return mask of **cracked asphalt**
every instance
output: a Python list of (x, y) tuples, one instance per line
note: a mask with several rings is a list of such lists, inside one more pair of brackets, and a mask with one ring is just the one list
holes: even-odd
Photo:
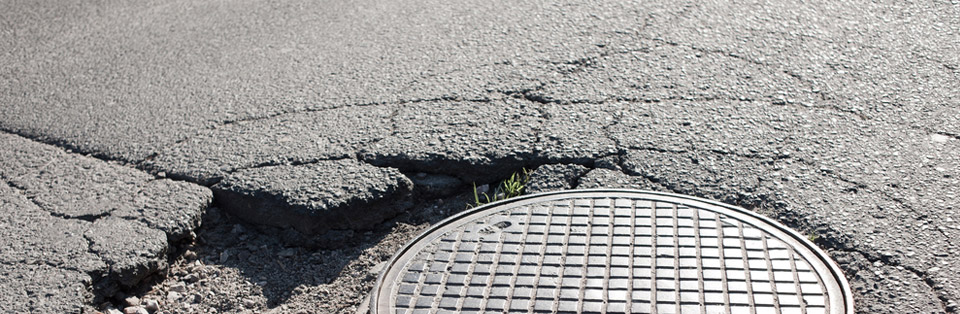
[(811, 237), (838, 262), (852, 286), (858, 313), (960, 313), (960, 88), (960, 1), (847, 1), (777, 2), (614, 1), (592, 2), (435, 1), (119, 1), (0, 2), (0, 205), (0, 312), (91, 313), (155, 304), (165, 313), (261, 312), (282, 313), (356, 313), (385, 261), (410, 238), (472, 201), (472, 185), (494, 184), (522, 168), (534, 169), (528, 192), (601, 187), (627, 187), (695, 195), (743, 207), (779, 221)]

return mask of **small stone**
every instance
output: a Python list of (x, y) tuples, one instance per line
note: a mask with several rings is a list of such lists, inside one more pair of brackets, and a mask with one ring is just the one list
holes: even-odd
[(150, 299), (145, 299), (144, 301), (143, 299), (143, 304), (144, 308), (151, 312), (155, 312), (160, 310), (159, 304), (156, 300)]
[(478, 194), (481, 194), (486, 193), (490, 190), (489, 185), (485, 184), (484, 185), (478, 186), (476, 190)]
[(167, 293), (167, 300), (170, 302), (177, 302), (180, 298), (181, 297), (180, 293), (172, 291)]
[(108, 308), (106, 314), (125, 314), (119, 310), (112, 308), (109, 309)]
[(146, 310), (141, 307), (137, 306), (131, 306), (129, 307), (125, 307), (123, 313), (126, 314), (141, 314), (141, 312), (149, 314)]
[(295, 255), (296, 255), (297, 250), (294, 248), (289, 248), (284, 250), (279, 253), (279, 256), (284, 257), (291, 257)]
[(202, 297), (198, 294), (193, 294), (187, 298), (187, 301), (191, 303), (196, 304), (200, 303), (202, 301)]
[(247, 308), (252, 308), (250, 309), (257, 307), (257, 303), (255, 300), (248, 298), (244, 298), (242, 301), (243, 306)]
[(126, 306), (139, 306), (141, 301), (140, 300), (140, 299), (135, 296), (131, 296), (124, 299), (124, 302)]
[(189, 274), (184, 277), (184, 281), (188, 282), (189, 283), (194, 283), (200, 280), (199, 276), (196, 274), (190, 273), (192, 274)]
[(944, 143), (948, 141), (949, 139), (949, 137), (945, 135), (941, 134), (931, 134), (931, 141), (938, 143)]
[(170, 287), (169, 290), (169, 291), (180, 292), (184, 292), (186, 291), (186, 287), (184, 283), (180, 282), (178, 282)]
[(187, 250), (183, 255), (186, 260), (195, 260), (197, 259), (197, 255), (194, 251), (190, 250)]
[(387, 261), (383, 261), (383, 262), (377, 264), (370, 268), (369, 271), (372, 274), (379, 274), (385, 267), (387, 263)]

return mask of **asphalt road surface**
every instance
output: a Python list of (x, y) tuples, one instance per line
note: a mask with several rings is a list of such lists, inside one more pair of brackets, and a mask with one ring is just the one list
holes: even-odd
[(535, 170), (529, 191), (629, 186), (699, 196), (747, 208), (779, 221), (807, 235), (836, 259), (853, 287), (859, 313), (958, 313), (960, 306), (960, 6), (958, 1), (834, 1), (776, 2), (608, 1), (517, 2), (501, 1), (105, 1), (5, 1), (0, 3), (0, 294), (0, 312), (93, 312), (141, 306), (148, 312), (200, 312), (351, 313), (358, 308), (384, 262), (407, 240), (470, 201), (473, 186), (494, 183), (523, 168)]

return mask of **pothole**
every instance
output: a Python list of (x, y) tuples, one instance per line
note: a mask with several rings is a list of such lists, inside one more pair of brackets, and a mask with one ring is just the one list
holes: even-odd
[[(288, 229), (253, 225), (218, 208), (209, 209), (193, 243), (186, 244), (178, 250), (182, 253), (172, 260), (166, 277), (127, 295), (119, 295), (110, 306), (100, 306), (104, 310), (111, 308), (121, 309), (131, 306), (153, 304), (163, 313), (353, 313), (374, 283), (383, 264), (410, 239), (433, 223), (465, 209), (468, 198), (467, 193), (446, 198), (422, 200), (416, 206), (394, 218), (367, 230), (341, 230), (338, 235), (329, 233), (309, 239)], [(331, 242), (333, 236), (341, 243), (335, 247), (314, 244)]]

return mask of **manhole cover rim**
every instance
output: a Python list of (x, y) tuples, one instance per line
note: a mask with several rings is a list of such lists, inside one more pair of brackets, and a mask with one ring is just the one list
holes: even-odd
[[(777, 221), (743, 208), (708, 199), (680, 194), (634, 189), (594, 189), (564, 190), (526, 195), (482, 205), (459, 213), (449, 217), (429, 227), (407, 242), (401, 249), (396, 252), (382, 269), (368, 299), (369, 314), (389, 314), (389, 310), (381, 313), (380, 307), (388, 307), (388, 304), (380, 304), (381, 291), (384, 287), (384, 283), (399, 262), (412, 258), (415, 254), (407, 256), (407, 252), (420, 250), (429, 245), (430, 241), (423, 241), (429, 237), (442, 234), (441, 230), (465, 217), (480, 213), (488, 209), (514, 203), (535, 203), (539, 201), (549, 201), (558, 199), (575, 198), (579, 195), (594, 198), (601, 196), (623, 196), (633, 198), (640, 196), (654, 198), (673, 199), (697, 202), (707, 205), (721, 208), (730, 211), (735, 214), (758, 220), (776, 229), (770, 231), (777, 231), (782, 233), (788, 237), (780, 240), (790, 240), (794, 244), (806, 248), (809, 252), (795, 251), (806, 259), (819, 261), (827, 269), (821, 269), (821, 265), (811, 264), (823, 276), (831, 275), (833, 280), (839, 287), (839, 291), (830, 291), (836, 295), (840, 295), (844, 314), (854, 314), (854, 302), (851, 289), (840, 268), (829, 255), (801, 234)], [(815, 256), (806, 256), (811, 253)]]

